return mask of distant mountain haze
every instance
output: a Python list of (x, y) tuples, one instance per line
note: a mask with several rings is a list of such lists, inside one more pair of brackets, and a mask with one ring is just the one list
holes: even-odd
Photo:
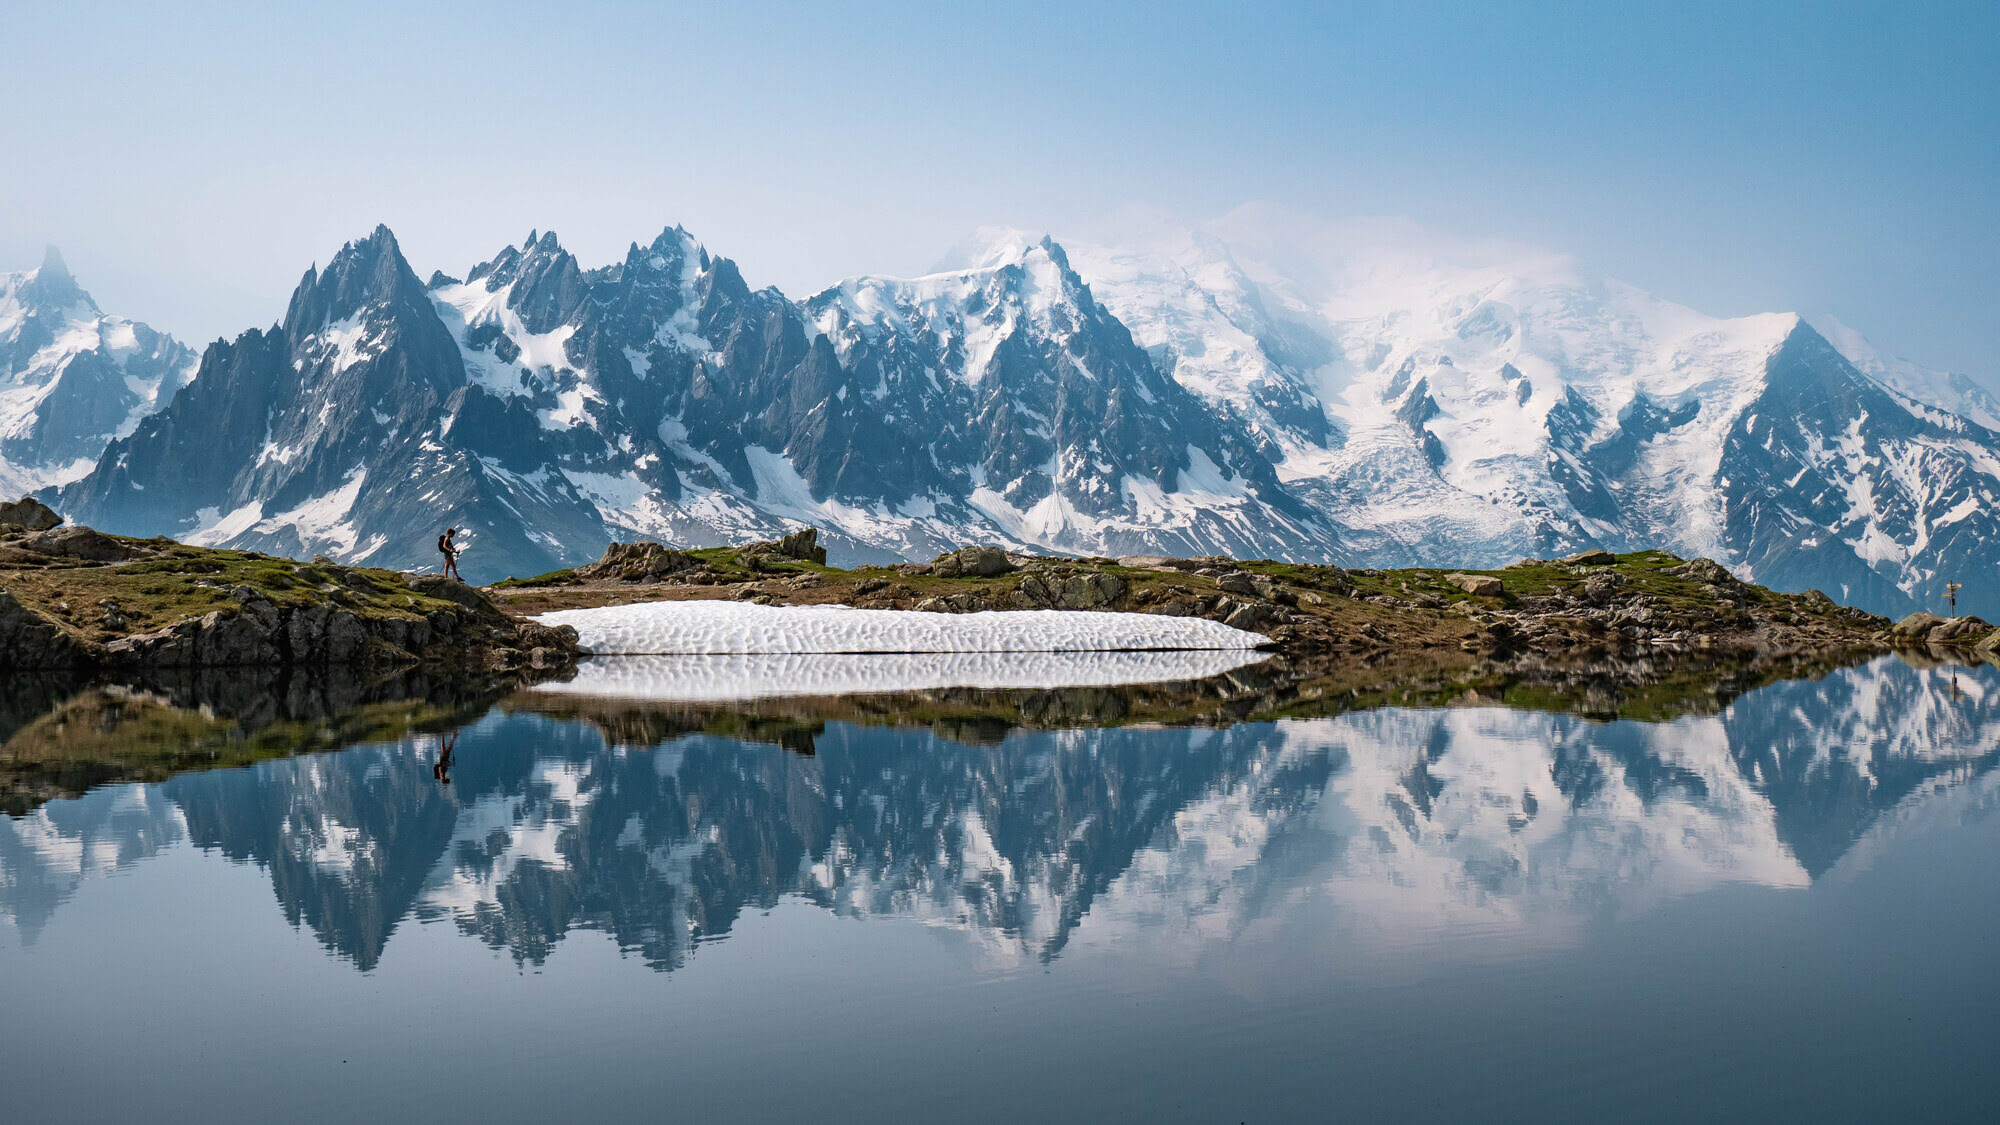
[[(750, 288), (734, 265), (676, 227), (592, 269), (540, 231), (463, 272), (420, 280), (382, 226), (303, 276), (281, 323), (209, 346), (192, 375), (178, 343), (99, 313), (60, 267), (0, 278), (0, 360), (9, 363), (0, 444), (17, 487), (39, 487), (69, 517), (107, 529), (394, 567), (434, 567), (436, 534), (464, 527), (469, 578), (535, 573), (593, 558), (614, 538), (709, 546), (818, 525), (837, 563), (919, 558), (974, 540), (1065, 554), (1226, 554), (1362, 565), (1492, 566), (1596, 546), (1710, 555), (1753, 580), (1894, 613), (1939, 601), (1945, 580), (1969, 582), (1961, 605), (2000, 615), (2000, 596), (1977, 581), (2000, 560), (1992, 498), (2000, 485), (2000, 406), (1974, 382), (1885, 358), (1835, 320), (1822, 333), (1794, 314), (1709, 318), (1529, 248), (1429, 244), (1390, 224), (1320, 224), (1249, 208), (1208, 227), (1102, 248), (1009, 231), (985, 231), (924, 278), (856, 278), (802, 299)], [(97, 364), (122, 361), (124, 378), (94, 383), (112, 404), (82, 423), (51, 386), (55, 339), (81, 344), (98, 319)]]

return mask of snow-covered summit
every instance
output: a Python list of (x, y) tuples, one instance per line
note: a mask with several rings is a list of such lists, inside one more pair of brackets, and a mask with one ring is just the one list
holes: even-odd
[[(1983, 399), (1968, 379), (1939, 379), (1863, 354), (1846, 333), (1837, 351), (1791, 312), (1719, 319), (1593, 273), (1568, 256), (1503, 242), (1455, 240), (1398, 220), (1333, 222), (1252, 206), (1195, 231), (1158, 230), (1115, 248), (1074, 247), (1073, 261), (1103, 302), (1183, 385), (1263, 439), (1286, 485), (1331, 520), (1349, 556), (1376, 564), (1451, 562), (1490, 565), (1587, 546), (1655, 546), (1716, 557), (1773, 585), (1817, 586), (1888, 612), (1908, 608), (1950, 566), (1977, 567), (1967, 555), (1941, 559), (1941, 545), (2000, 552), (2000, 528), (1964, 502), (1995, 491), (1993, 437), (1960, 429), (1939, 406), (1981, 417)], [(1323, 436), (1295, 423), (1309, 412), (1272, 409), (1311, 402), (1323, 409)], [(1817, 386), (1804, 422), (1795, 409), (1801, 377)], [(1761, 421), (1792, 427), (1788, 442), (1757, 428)], [(1897, 468), (1919, 463), (1934, 467), (1927, 477)], [(1903, 397), (1876, 402), (1882, 383)]]
[(109, 441), (131, 431), (140, 418), (158, 407), (193, 375), (197, 355), (174, 339), (126, 317), (105, 314), (74, 279), (56, 248), (50, 245), (39, 269), (0, 275), (0, 492), (13, 496), (84, 475)]

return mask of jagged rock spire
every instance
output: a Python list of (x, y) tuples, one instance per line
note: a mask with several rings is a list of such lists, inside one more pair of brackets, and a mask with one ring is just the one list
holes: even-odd
[(46, 248), (43, 261), (38, 271), (38, 277), (45, 282), (53, 281), (74, 282), (58, 249), (54, 244), (49, 244)]

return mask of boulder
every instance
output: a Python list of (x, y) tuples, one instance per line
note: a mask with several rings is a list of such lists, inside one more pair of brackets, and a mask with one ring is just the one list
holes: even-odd
[(1711, 559), (1703, 557), (1669, 569), (1668, 573), (1676, 573), (1693, 581), (1720, 586), (1727, 586), (1739, 584), (1735, 576), (1719, 563)]
[(476, 609), (486, 604), (486, 600), (475, 590), (458, 580), (437, 574), (415, 575), (410, 580), (411, 587), (426, 597), (451, 602), (462, 607)]
[(1938, 645), (1949, 645), (1968, 644), (1985, 635), (1992, 627), (1977, 616), (1963, 616), (1945, 620), (1932, 627), (1925, 636), (1927, 643)]
[(1236, 607), (1223, 618), (1223, 624), (1235, 628), (1254, 631), (1272, 619), (1276, 615), (1270, 607), (1256, 603), (1248, 603)]
[(941, 577), (993, 577), (1011, 572), (1016, 568), (1004, 550), (994, 546), (969, 546), (940, 556), (930, 564), (931, 573)]
[(609, 544), (599, 561), (579, 569), (578, 575), (586, 579), (617, 579), (636, 582), (650, 578), (655, 579), (693, 567), (698, 561), (692, 555), (651, 541)]
[(780, 538), (772, 546), (775, 553), (787, 557), (824, 565), (827, 555), (825, 548), (817, 543), (818, 529), (808, 527)]
[(73, 526), (41, 531), (20, 540), (16, 546), (33, 553), (93, 562), (118, 562), (140, 557), (145, 553), (129, 544), (102, 534), (89, 527)]
[(1476, 575), (1461, 573), (1446, 575), (1445, 581), (1474, 596), (1483, 597), (1497, 597), (1503, 593), (1503, 583), (1499, 578), (1489, 575)]
[(1032, 571), (1023, 577), (1016, 592), (1015, 603), (1025, 607), (1079, 610), (1100, 608), (1112, 604), (1127, 591), (1126, 583), (1116, 576), (1099, 572), (1078, 573), (1059, 571)]
[(10, 503), (0, 503), (0, 529), (17, 527), (30, 532), (37, 532), (56, 528), (62, 524), (63, 518), (45, 505), (31, 497), (25, 497)]
[(1248, 596), (1259, 596), (1260, 592), (1253, 575), (1243, 571), (1233, 571), (1219, 576), (1216, 580), (1218, 588), (1228, 592)]
[(1577, 566), (1593, 566), (1612, 565), (1617, 561), (1615, 555), (1608, 551), (1600, 549), (1591, 549), (1564, 557), (1560, 561), (1566, 565)]
[(1943, 623), (1945, 619), (1929, 612), (1919, 611), (1906, 616), (1893, 627), (1893, 634), (1902, 639), (1914, 639), (1927, 636), (1933, 628)]

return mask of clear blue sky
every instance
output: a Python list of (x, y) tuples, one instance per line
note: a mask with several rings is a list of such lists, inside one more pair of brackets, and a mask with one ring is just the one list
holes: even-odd
[(979, 224), (1079, 232), (1134, 204), (1201, 220), (1258, 199), (1337, 216), (1398, 213), (1456, 233), (1532, 241), (1577, 254), (1597, 269), (1713, 313), (1830, 312), (1908, 358), (1992, 378), (2000, 359), (2000, 4), (1197, 5), (1151, 4), (453, 5), (160, 5), (0, 1), (0, 269), (30, 268), (52, 240), (103, 304), (198, 341), (276, 319), (303, 268), (382, 220), (394, 227), (419, 270), (459, 271), (534, 228), (554, 228), (590, 264), (676, 222), (794, 296), (855, 272), (918, 272)]

